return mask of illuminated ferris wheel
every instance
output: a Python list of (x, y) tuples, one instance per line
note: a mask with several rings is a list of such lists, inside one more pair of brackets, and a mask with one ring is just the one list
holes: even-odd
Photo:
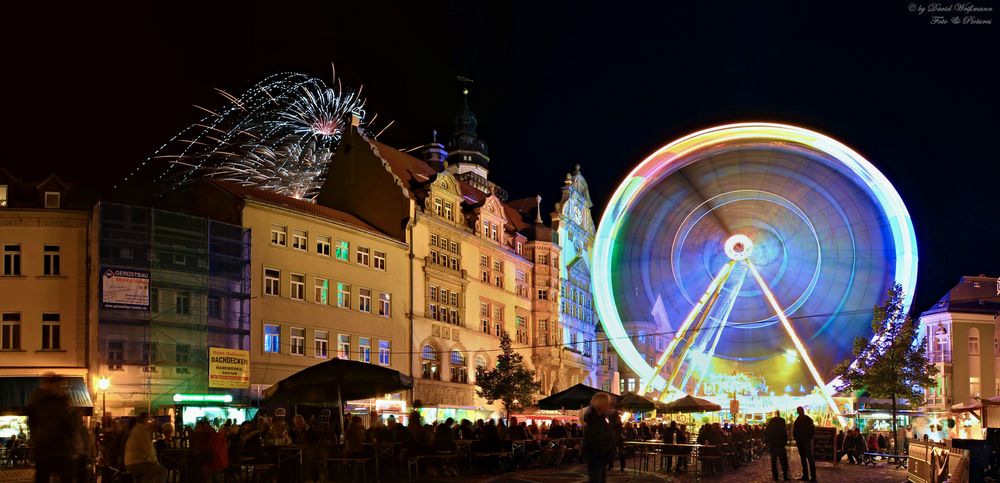
[[(833, 367), (851, 356), (854, 337), (871, 337), (872, 307), (880, 303), (894, 282), (902, 284), (909, 306), (916, 277), (917, 249), (909, 214), (894, 188), (874, 166), (848, 147), (822, 134), (793, 126), (764, 123), (723, 125), (689, 135), (662, 147), (633, 170), (615, 192), (603, 216), (596, 236), (593, 263), (595, 300), (606, 333), (623, 361), (645, 381), (641, 391), (658, 390), (662, 399), (677, 393), (699, 394), (700, 385), (713, 374), (736, 372), (755, 375), (772, 388), (809, 387), (838, 413), (830, 393)], [(642, 356), (625, 326), (636, 321), (654, 322), (667, 343), (656, 359)]]

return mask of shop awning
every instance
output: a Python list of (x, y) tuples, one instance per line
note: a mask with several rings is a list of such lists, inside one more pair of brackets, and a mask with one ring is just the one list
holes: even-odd
[[(0, 414), (24, 414), (32, 394), (37, 388), (42, 378), (38, 377), (0, 377)], [(92, 414), (93, 404), (85, 380), (80, 377), (66, 377), (65, 386), (72, 406), (79, 408), (87, 415)]]

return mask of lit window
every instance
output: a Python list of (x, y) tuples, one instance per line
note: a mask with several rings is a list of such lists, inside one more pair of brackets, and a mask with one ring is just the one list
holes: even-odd
[(346, 284), (338, 281), (337, 306), (343, 308), (351, 308), (351, 288), (350, 284)]
[(515, 315), (515, 321), (516, 339), (518, 343), (527, 344), (528, 342), (526, 319), (525, 317), (520, 315)]
[(350, 252), (349, 245), (347, 241), (338, 240), (335, 253), (335, 257), (339, 260), (344, 261), (348, 261)]
[(175, 295), (175, 310), (177, 314), (186, 315), (190, 315), (191, 311), (191, 298), (189, 292), (177, 292)]
[(287, 227), (275, 225), (272, 225), (271, 230), (271, 244), (281, 246), (286, 246), (287, 242)]
[(276, 325), (264, 324), (264, 352), (269, 353), (280, 353), (280, 327)]
[(8, 185), (0, 185), (0, 207), (8, 207)]
[(21, 313), (3, 313), (0, 322), (0, 340), (0, 349), (5, 350), (21, 350)]
[(359, 337), (359, 361), (369, 363), (371, 362), (371, 338), (363, 337)]
[(444, 205), (444, 217), (449, 220), (453, 220), (453, 204), (450, 202), (445, 202)]
[(422, 347), (421, 356), (421, 360), (422, 378), (438, 380), (440, 379), (438, 355), (434, 346), (428, 344)]
[(451, 382), (462, 383), (467, 383), (468, 375), (468, 370), (466, 366), (466, 358), (459, 350), (452, 350), (450, 357)]
[(329, 343), (327, 331), (315, 331), (314, 336), (314, 347), (315, 357), (326, 359), (328, 356), (328, 345)]
[(385, 270), (386, 266), (386, 253), (378, 251), (373, 251), (373, 268), (380, 270)]
[(44, 245), (43, 275), (53, 276), (60, 275), (60, 247), (57, 245)]
[(19, 244), (8, 244), (3, 246), (3, 275), (8, 276), (17, 276), (21, 274), (21, 253)]
[(58, 192), (45, 192), (44, 197), (45, 208), (52, 209), (56, 209), (60, 208), (61, 200), (61, 194)]
[(378, 315), (385, 317), (391, 317), (391, 307), (390, 294), (386, 293), (379, 293), (379, 306)]
[(357, 247), (356, 258), (357, 263), (361, 265), (368, 266), (370, 265), (370, 252), (369, 248), (360, 246)]
[(314, 284), (315, 282), (314, 293), (314, 302), (325, 305), (328, 304), (328, 300), (329, 280), (321, 278), (316, 278)]
[(305, 331), (301, 328), (290, 328), (290, 353), (293, 355), (297, 355), (301, 356), (304, 355), (305, 339)]
[(351, 346), (350, 335), (340, 334), (338, 337), (338, 358), (346, 360), (350, 358)]
[(307, 235), (305, 231), (299, 230), (292, 230), (292, 248), (297, 249), (304, 251), (307, 250)]
[(515, 250), (518, 255), (523, 255), (523, 244), (521, 241), (517, 241), (515, 246), (517, 250)]
[(364, 312), (371, 312), (371, 302), (372, 304), (371, 290), (366, 288), (359, 288), (359, 311)]
[(379, 351), (378, 356), (379, 364), (386, 366), (390, 365), (390, 354), (391, 342), (386, 340), (379, 340)]
[(280, 271), (275, 269), (266, 269), (264, 271), (264, 294), (278, 296), (280, 295)]
[(304, 300), (305, 282), (305, 276), (300, 274), (294, 274), (294, 273), (290, 275), (290, 298), (297, 300)]
[(443, 214), (443, 203), (441, 198), (434, 198), (434, 208), (435, 212), (438, 216), (442, 216)]
[(331, 252), (331, 238), (328, 236), (321, 236), (317, 236), (316, 249), (316, 253), (320, 255), (326, 256), (330, 256)]

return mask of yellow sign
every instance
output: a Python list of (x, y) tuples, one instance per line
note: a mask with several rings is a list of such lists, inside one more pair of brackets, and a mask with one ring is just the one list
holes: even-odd
[(249, 388), (250, 384), (249, 377), (250, 368), (249, 351), (245, 350), (209, 347), (209, 388)]

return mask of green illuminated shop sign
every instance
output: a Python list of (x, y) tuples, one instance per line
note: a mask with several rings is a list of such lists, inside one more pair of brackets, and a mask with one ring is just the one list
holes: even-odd
[(192, 402), (231, 403), (233, 399), (232, 395), (228, 394), (174, 394), (173, 401), (179, 403)]

